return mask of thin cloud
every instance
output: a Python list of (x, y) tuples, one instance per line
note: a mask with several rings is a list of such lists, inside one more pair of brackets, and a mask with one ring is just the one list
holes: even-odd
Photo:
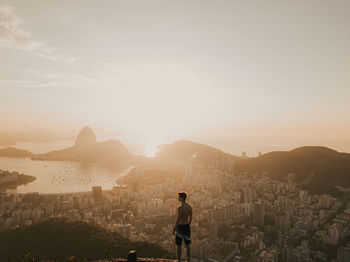
[(94, 75), (85, 74), (82, 76), (88, 77), (86, 78), (93, 79), (102, 80), (102, 78)]
[(2, 6), (0, 9), (0, 46), (4, 47), (17, 49), (32, 52), (37, 55), (44, 58), (55, 61), (68, 62), (74, 62), (75, 58), (66, 58), (58, 54), (57, 53), (57, 49), (49, 46), (43, 42), (37, 40), (33, 37), (31, 33), (24, 30), (21, 27), (23, 20), (16, 15), (13, 10), (13, 7), (7, 6)]
[(38, 87), (55, 86), (61, 86), (59, 87), (68, 86), (73, 86), (74, 84), (68, 82), (50, 81), (37, 81), (33, 80), (17, 79), (0, 79), (0, 83), (10, 84), (19, 85), (23, 87), (27, 87), (34, 88)]

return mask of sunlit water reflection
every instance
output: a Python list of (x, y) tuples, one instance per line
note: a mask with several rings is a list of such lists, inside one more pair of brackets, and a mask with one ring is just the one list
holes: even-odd
[(15, 189), (8, 190), (8, 192), (25, 193), (29, 192), (52, 193), (60, 193), (77, 192), (90, 191), (92, 186), (102, 186), (103, 189), (110, 189), (116, 185), (116, 180), (117, 178), (126, 174), (130, 168), (120, 171), (109, 170), (101, 167), (93, 163), (62, 161), (34, 161), (28, 158), (14, 158), (0, 157), (0, 169), (14, 171), (34, 176), (37, 178), (34, 182), (19, 186)]
[[(122, 171), (114, 171), (103, 168), (93, 163), (65, 161), (34, 161), (28, 158), (14, 158), (0, 157), (0, 169), (20, 172), (27, 175), (31, 175), (37, 178), (34, 182), (19, 186), (15, 189), (8, 190), (8, 192), (26, 193), (29, 192), (52, 193), (62, 193), (90, 191), (92, 186), (102, 186), (103, 189), (110, 189), (116, 185), (116, 179), (121, 176), (125, 175), (130, 169), (130, 167)], [(121, 140), (133, 154), (151, 156), (158, 150), (157, 146), (168, 141), (163, 138), (145, 137), (141, 136), (139, 137), (131, 137), (115, 138)], [(28, 150), (34, 153), (38, 154), (70, 147), (74, 145), (74, 141), (58, 141), (43, 143), (27, 142), (17, 143), (15, 147)], [(100, 141), (112, 138), (104, 137)], [(0, 149), (4, 147), (0, 146)]]

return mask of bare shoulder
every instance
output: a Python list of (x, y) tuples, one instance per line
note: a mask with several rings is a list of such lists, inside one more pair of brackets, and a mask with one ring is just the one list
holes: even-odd
[(192, 210), (191, 204), (190, 206), (188, 203), (185, 203), (187, 207), (188, 208)]

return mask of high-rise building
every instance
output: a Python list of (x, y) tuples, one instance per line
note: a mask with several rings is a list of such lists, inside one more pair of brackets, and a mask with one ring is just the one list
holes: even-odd
[(48, 215), (52, 215), (54, 210), (54, 206), (51, 204), (47, 205), (46, 208), (45, 213)]
[(306, 203), (308, 199), (308, 192), (305, 190), (300, 190), (299, 193), (300, 202), (302, 203)]
[(255, 198), (256, 192), (254, 189), (248, 187), (244, 189), (244, 202), (251, 203), (253, 202)]
[(275, 216), (275, 225), (277, 229), (284, 231), (289, 229), (291, 224), (290, 218), (289, 215), (281, 213), (276, 215)]
[(207, 244), (204, 243), (203, 245), (199, 245), (198, 250), (198, 258), (203, 259), (205, 261), (207, 258), (208, 248)]
[(288, 184), (292, 184), (295, 183), (296, 179), (296, 177), (295, 173), (288, 173), (287, 176), (287, 180)]
[(331, 225), (328, 229), (328, 233), (329, 237), (333, 240), (334, 243), (337, 243), (339, 239), (340, 233), (340, 228), (339, 224), (335, 223)]
[(214, 240), (217, 239), (218, 235), (218, 223), (216, 221), (212, 221), (210, 224), (209, 235), (210, 235), (210, 239)]
[(216, 169), (220, 169), (220, 161), (218, 159), (215, 161), (215, 165)]
[(100, 186), (93, 186), (92, 188), (92, 192), (94, 200), (97, 202), (101, 201), (102, 199), (102, 187)]
[(250, 217), (252, 214), (252, 210), (253, 208), (252, 203), (249, 203), (247, 202), (243, 204), (244, 208), (244, 214), (246, 217)]
[(221, 160), (221, 170), (225, 170), (226, 164), (226, 160), (227, 159), (223, 158)]
[(322, 208), (329, 208), (331, 206), (332, 202), (332, 197), (330, 195), (324, 194), (320, 196), (319, 197), (319, 203)]
[(342, 246), (340, 247), (338, 247), (337, 252), (337, 261), (342, 262), (346, 262), (350, 261), (350, 247), (346, 247)]
[(288, 247), (284, 247), (282, 250), (281, 255), (282, 261), (289, 262), (290, 262), (290, 248)]
[(253, 223), (256, 225), (260, 226), (264, 226), (265, 208), (264, 204), (260, 202), (255, 202), (253, 206)]
[(234, 170), (234, 160), (230, 159), (227, 159), (226, 164), (226, 171), (232, 174)]

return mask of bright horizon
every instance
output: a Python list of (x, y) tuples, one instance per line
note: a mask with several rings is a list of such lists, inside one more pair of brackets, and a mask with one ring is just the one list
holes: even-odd
[(322, 145), (341, 151), (350, 152), (350, 3), (346, 1), (243, 1), (215, 1), (133, 1), (73, 2), (11, 1), (3, 0), (0, 5), (0, 120), (0, 131), (45, 128), (55, 133), (75, 135), (85, 125), (92, 126), (99, 140), (110, 136), (126, 141), (131, 137), (142, 137), (151, 139), (150, 144), (155, 145), (181, 139), (186, 139), (210, 145), (235, 154), (244, 151), (253, 156), (259, 151), (285, 150), (304, 145)]

